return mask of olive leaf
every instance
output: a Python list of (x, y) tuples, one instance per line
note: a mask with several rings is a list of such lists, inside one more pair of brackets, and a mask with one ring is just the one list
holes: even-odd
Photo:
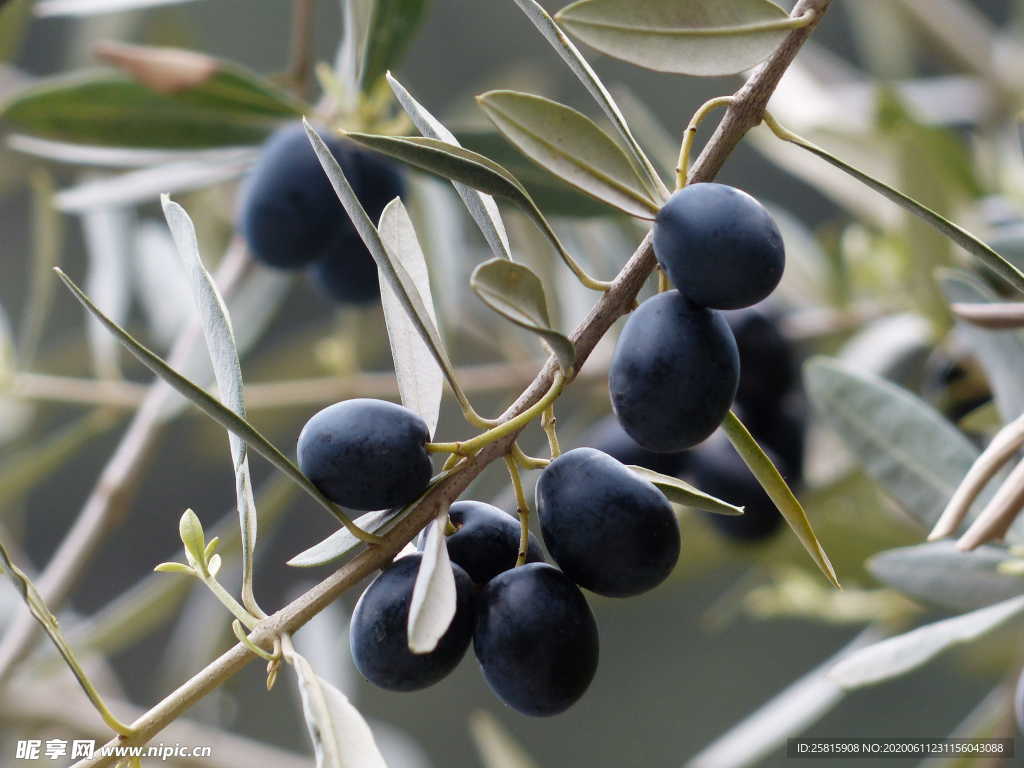
[(421, 559), (410, 603), (407, 628), (408, 634), (408, 646), (413, 653), (423, 654), (433, 651), (451, 624), (457, 610), (457, 596), (454, 572), (449, 558), (445, 531), (448, 521), (448, 506), (442, 506), (440, 512), (429, 525)]
[(502, 259), (492, 259), (476, 267), (471, 275), (470, 284), (473, 290), (486, 305), (515, 324), (538, 335), (555, 355), (564, 371), (570, 371), (575, 361), (575, 349), (573, 343), (564, 335), (552, 329), (549, 317), (543, 283), (528, 267)]
[[(402, 403), (424, 420), (432, 437), (436, 429), (444, 387), (444, 374), (412, 322), (404, 306), (382, 274), (380, 280), (381, 300)], [(437, 325), (426, 262), (411, 220), (401, 200), (396, 198), (387, 205), (382, 213), (379, 226), (380, 237), (388, 252), (406, 271), (433, 326)]]
[(771, 460), (735, 414), (730, 410), (722, 423), (722, 428), (731, 443), (795, 534), (804, 548), (821, 571), (834, 587), (840, 588), (838, 579), (828, 556), (816, 535), (802, 506)]
[(375, 0), (363, 51), (360, 81), (363, 91), (368, 93), (386, 72), (390, 68), (397, 64), (414, 36), (425, 14), (426, 0)]
[(794, 734), (803, 732), (840, 704), (846, 692), (827, 677), (827, 673), (837, 662), (856, 650), (878, 641), (881, 632), (870, 626), (829, 659), (793, 682), (757, 710), (740, 721), (687, 762), (683, 768), (743, 768), (757, 764), (785, 743)]
[[(286, 564), (293, 567), (306, 568), (317, 567), (334, 563), (359, 547), (362, 543), (346, 529), (342, 528), (316, 544), (292, 557)], [(396, 520), (402, 511), (402, 507), (366, 513), (355, 519), (355, 523), (362, 529), (379, 535), (385, 533), (390, 523)]]
[(901, 192), (841, 160), (824, 149), (782, 127), (770, 114), (765, 114), (765, 121), (776, 136), (783, 140), (801, 147), (848, 174), (936, 229), (979, 260), (981, 264), (1019, 291), (1024, 292), (1024, 273), (983, 242), (961, 227)]
[(182, 515), (179, 521), (179, 533), (189, 564), (194, 568), (204, 567), (206, 563), (205, 553), (206, 547), (205, 534), (201, 523), (193, 510), (187, 509)]
[(913, 519), (930, 530), (978, 455), (977, 449), (960, 431), (932, 407), (906, 390), (869, 374), (847, 370), (832, 360), (817, 358), (805, 365), (805, 381), (809, 395), (818, 412), (826, 419), (874, 480), (893, 496)]
[[(127, 281), (123, 279), (129, 263), (129, 236), (133, 215), (128, 209), (104, 208), (90, 211), (81, 218), (88, 263), (85, 286), (87, 291), (106, 307), (109, 314), (117, 322), (124, 322), (130, 309), (131, 298)], [(93, 368), (97, 376), (104, 378), (120, 378), (119, 348), (116, 341), (105, 332), (101, 324), (91, 317), (86, 317), (86, 334)]]
[(605, 114), (624, 142), (636, 166), (644, 176), (648, 189), (656, 198), (667, 199), (669, 192), (661, 178), (633, 135), (619, 107), (606, 87), (575, 45), (564, 33), (547, 12), (536, 0), (515, 0), (517, 5), (578, 79)]
[(853, 653), (832, 667), (828, 674), (830, 678), (847, 690), (875, 684), (907, 673), (925, 664), (944, 651), (956, 645), (971, 642), (994, 630), (1024, 612), (1024, 595), (967, 613), (920, 627), (909, 632), (885, 640)]
[(134, 357), (176, 391), (185, 397), (216, 422), (239, 437), (315, 499), (344, 525), (351, 526), (351, 520), (335, 505), (326, 498), (278, 448), (271, 443), (247, 421), (196, 384), (178, 373), (157, 355), (139, 342), (102, 312), (76, 284), (61, 270), (55, 269), (58, 276), (79, 302), (104, 324), (110, 332), (115, 335)]
[(210, 69), (193, 83), (172, 91), (158, 91), (125, 74), (96, 71), (39, 80), (17, 94), (3, 106), (0, 116), (17, 130), (51, 140), (104, 146), (162, 148), (221, 147), (261, 143), (282, 121), (297, 118), (302, 108), (257, 75), (225, 62), (211, 60)]
[(449, 180), (459, 182), (494, 196), (503, 198), (519, 207), (534, 223), (551, 243), (567, 266), (582, 279), (581, 270), (560, 240), (552, 227), (522, 184), (505, 168), (484, 156), (457, 145), (426, 137), (399, 137), (348, 132), (348, 137), (375, 150), (391, 156), (407, 164)]
[(624, 2), (620, 0), (579, 0), (558, 12), (554, 18), (575, 36), (599, 51), (640, 66), (659, 71), (700, 76), (711, 76), (737, 74), (758, 64), (769, 56), (795, 25), (783, 9), (768, 0), (645, 0), (641, 2)]
[(304, 119), (304, 126), (320, 163), (342, 205), (377, 265), (380, 279), (386, 282), (396, 298), (401, 302), (410, 321), (433, 356), (460, 403), (464, 405), (469, 402), (457, 379), (455, 372), (437, 328), (419, 292), (405, 268), (387, 249), (377, 228), (364, 209), (338, 162), (319, 135)]
[(512, 91), (490, 91), (477, 97), (478, 103), (498, 129), (521, 151), (535, 162), (578, 189), (607, 204), (637, 218), (651, 220), (660, 207), (644, 186), (644, 181), (620, 146), (588, 117), (578, 111), (543, 97)]
[[(163, 210), (175, 244), (180, 262), (188, 278), (222, 403), (241, 417), (245, 418), (244, 388), (238, 351), (230, 316), (215, 282), (203, 263), (199, 251), (197, 236), (193, 223), (184, 209), (164, 195), (161, 199)], [(257, 538), (258, 524), (246, 445), (241, 438), (229, 431), (228, 439), (235, 480), (236, 500), (242, 538), (242, 601), (248, 606), (256, 605), (253, 590), (253, 557)]]
[[(491, 196), (478, 191), (459, 182), (453, 182), (453, 186), (482, 233), (492, 252), (497, 257), (511, 259), (511, 251), (508, 236), (497, 205)], [(409, 93), (389, 72), (387, 76), (387, 80), (398, 101), (423, 136), (436, 139), (459, 147), (458, 139), (444, 125), (418, 102)]]
[(884, 551), (868, 559), (867, 566), (870, 573), (881, 582), (919, 601), (961, 611), (984, 607), (1024, 594), (1024, 581), (1018, 576), (999, 572), (999, 565), (1010, 557), (1006, 549), (995, 546), (983, 546), (969, 552), (960, 551), (954, 541), (944, 540)]
[[(1008, 422), (1024, 413), (1024, 338), (1018, 330), (995, 330), (983, 328), (966, 322), (958, 322), (957, 329), (967, 347), (979, 361), (988, 375), (995, 402), (1004, 421)], [(998, 300), (996, 294), (979, 280), (962, 271), (945, 269), (938, 272), (941, 288), (948, 301), (952, 303), (990, 303)]]
[(317, 768), (387, 768), (371, 731), (364, 718), (341, 691), (315, 674), (308, 661), (294, 650), (289, 642), (285, 643), (284, 655), (295, 671), (306, 723), (315, 752)]
[(644, 467), (633, 465), (626, 465), (633, 473), (656, 486), (666, 497), (671, 502), (686, 507), (698, 509), (714, 513), (733, 516), (744, 514), (744, 508), (726, 502), (708, 494), (678, 478), (662, 474)]

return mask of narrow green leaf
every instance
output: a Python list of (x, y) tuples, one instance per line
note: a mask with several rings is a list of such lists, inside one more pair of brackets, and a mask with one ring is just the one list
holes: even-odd
[[(1019, 330), (996, 330), (983, 328), (967, 322), (957, 322), (957, 332), (987, 373), (996, 404), (1005, 423), (1024, 413), (1024, 337)], [(944, 294), (950, 303), (992, 303), (999, 300), (994, 292), (979, 280), (961, 270), (939, 270), (938, 277)]]
[(1024, 594), (1024, 578), (999, 572), (998, 565), (1011, 557), (1006, 549), (994, 546), (982, 546), (970, 552), (961, 552), (953, 541), (945, 540), (880, 552), (867, 562), (869, 572), (881, 582), (915, 599), (925, 603), (962, 611), (988, 606)]
[(653, 484), (667, 497), (669, 501), (682, 506), (719, 514), (734, 516), (744, 514), (744, 508), (729, 503), (704, 492), (688, 483), (678, 478), (662, 474), (646, 468), (634, 465), (627, 465), (635, 474)]
[(841, 587), (828, 556), (818, 539), (803, 508), (773, 463), (735, 414), (731, 410), (721, 425), (729, 440), (780, 512), (812, 559), (833, 586)]
[(634, 217), (651, 220), (660, 207), (645, 188), (643, 180), (624, 151), (586, 115), (556, 102), (539, 96), (511, 91), (491, 91), (477, 97), (477, 101), (496, 127), (521, 151), (535, 162), (581, 191)]
[(426, 0), (376, 0), (372, 17), (366, 39), (361, 76), (361, 85), (364, 92), (369, 92), (386, 72), (397, 65), (417, 31), (425, 15)]
[(279, 449), (271, 443), (248, 422), (200, 387), (177, 372), (158, 356), (140, 343), (103, 313), (75, 283), (63, 271), (56, 269), (57, 274), (79, 302), (104, 324), (140, 362), (174, 389), (198, 407), (211, 418), (239, 437), (315, 499), (345, 525), (351, 525), (351, 520), (323, 495)]
[[(286, 562), (288, 566), (304, 568), (319, 567), (335, 563), (361, 546), (362, 542), (344, 528), (337, 531), (315, 545), (296, 555)], [(354, 522), (362, 529), (378, 535), (385, 533), (391, 523), (395, 522), (404, 510), (400, 508), (370, 512), (356, 518)]]
[(1008, 621), (1019, 616), (1024, 609), (1024, 595), (952, 618), (926, 625), (855, 652), (834, 666), (828, 676), (848, 690), (875, 684), (907, 673), (923, 665), (944, 651), (956, 645), (971, 642), (996, 629)]
[(92, 72), (37, 81), (5, 104), (0, 116), (17, 130), (37, 136), (58, 141), (106, 146), (160, 148), (187, 148), (258, 144), (284, 120), (294, 119), (301, 113), (298, 107), (280, 100), (254, 75), (225, 64), (218, 71), (197, 85), (172, 92), (158, 92), (125, 75), (106, 72)]
[[(511, 259), (511, 251), (508, 236), (497, 205), (492, 197), (458, 182), (453, 182), (454, 187), (496, 257)], [(460, 145), (454, 134), (409, 94), (409, 92), (388, 72), (387, 80), (397, 99), (422, 135), (455, 145)]]
[(342, 205), (377, 265), (380, 278), (386, 282), (396, 298), (401, 302), (409, 319), (430, 351), (460, 403), (469, 403), (460, 385), (438, 330), (414, 282), (400, 261), (388, 251), (377, 228), (364, 209), (340, 166), (317, 132), (304, 121), (306, 131), (321, 165)]
[(780, 125), (770, 115), (766, 115), (764, 120), (778, 137), (803, 148), (853, 177), (907, 211), (921, 219), (945, 235), (962, 248), (977, 258), (987, 268), (1019, 291), (1024, 292), (1024, 273), (970, 233), (927, 207), (897, 190), (850, 165), (818, 146), (789, 131)]
[(575, 361), (575, 347), (567, 337), (551, 328), (546, 299), (542, 282), (527, 266), (502, 259), (492, 259), (476, 267), (471, 276), (470, 283), (473, 290), (487, 306), (515, 324), (538, 335), (558, 359), (563, 370), (569, 372)]
[(285, 657), (295, 670), (299, 687), (305, 720), (315, 752), (317, 768), (387, 768), (368, 725), (362, 716), (343, 693), (316, 675), (306, 659), (294, 651), (289, 640), (285, 644)]
[(576, 37), (599, 51), (640, 66), (659, 71), (700, 76), (735, 75), (765, 60), (795, 26), (784, 10), (768, 0), (645, 0), (641, 2), (623, 2), (619, 0), (580, 0), (559, 11), (554, 18)]
[(581, 270), (559, 239), (556, 233), (521, 183), (502, 166), (483, 156), (459, 146), (426, 137), (398, 137), (357, 133), (346, 133), (350, 138), (375, 150), (391, 156), (412, 166), (452, 181), (457, 181), (491, 195), (503, 198), (518, 206), (535, 224), (551, 243), (569, 268), (582, 279)]
[[(437, 426), (444, 385), (444, 374), (408, 314), (403, 304), (382, 275), (380, 281), (382, 304), (402, 403), (425, 421), (432, 437)], [(401, 200), (397, 197), (387, 205), (382, 213), (379, 226), (381, 239), (391, 257), (405, 269), (410, 278), (412, 288), (416, 291), (432, 325), (437, 325), (427, 265), (412, 222)]]
[[(230, 317), (222, 297), (200, 256), (197, 237), (193, 223), (185, 210), (164, 195), (161, 200), (164, 213), (173, 238), (181, 265), (188, 278), (222, 402), (241, 418), (245, 419), (244, 387), (235, 336)], [(242, 601), (248, 606), (255, 606), (253, 587), (253, 558), (257, 536), (258, 524), (246, 445), (242, 439), (229, 431), (228, 436), (235, 481), (237, 507), (242, 537)]]
[(564, 33), (547, 12), (536, 0), (514, 0), (531, 22), (580, 81), (608, 118), (626, 145), (634, 162), (645, 178), (648, 189), (656, 198), (667, 199), (669, 191), (633, 135), (619, 107), (604, 84), (576, 46)]
[(978, 456), (978, 451), (966, 437), (933, 408), (909, 392), (877, 377), (847, 370), (831, 360), (818, 358), (805, 365), (805, 381), (811, 399), (819, 413), (829, 422), (874, 480), (898, 501), (911, 517), (928, 530), (932, 528), (958, 484)]

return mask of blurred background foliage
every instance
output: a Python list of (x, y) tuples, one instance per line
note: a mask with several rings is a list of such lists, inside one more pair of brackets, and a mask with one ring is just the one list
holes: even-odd
[[(297, 641), (324, 677), (344, 688), (373, 722), (396, 768), (480, 766), (467, 724), (481, 708), (496, 716), (541, 766), (679, 765), (790, 683), (825, 660), (874, 620), (903, 628), (925, 610), (872, 581), (863, 562), (882, 550), (922, 541), (924, 532), (856, 468), (824, 421), (812, 416), (803, 502), (847, 590), (831, 593), (788, 532), (754, 548), (729, 545), (697, 515), (683, 516), (683, 555), (675, 578), (652, 594), (622, 602), (589, 596), (602, 630), (602, 662), (593, 688), (574, 709), (554, 720), (530, 720), (498, 707), (470, 658), (447, 680), (420, 694), (394, 696), (368, 687), (350, 669), (344, 631), (353, 596), (300, 633)], [(90, 324), (49, 275), (48, 265), (59, 264), (144, 340), (163, 354), (191, 308), (153, 192), (149, 199), (122, 206), (96, 205), (96, 194), (118, 169), (59, 162), (6, 145), (0, 149), (0, 229), (4, 234), (1, 289), (4, 388), (0, 392), (0, 529), (30, 572), (45, 565), (100, 473), (149, 377)], [(1024, 3), (1010, 0), (858, 0), (836, 3), (777, 91), (771, 108), (784, 124), (971, 229), (1024, 269), (1024, 175), (1017, 115), (1023, 98)], [(754, 194), (776, 213), (787, 244), (788, 270), (777, 299), (784, 328), (805, 356), (826, 353), (915, 391), (981, 440), (996, 427), (988, 378), (973, 356), (975, 345), (955, 327), (934, 270), (969, 266), (952, 244), (856, 182), (761, 130), (751, 132), (718, 178)], [(233, 487), (221, 428), (189, 408), (167, 424), (137, 480), (129, 505), (76, 588), (64, 622), (116, 697), (146, 707), (234, 641), (220, 606), (201, 588), (150, 571), (177, 551), (176, 521), (186, 506), (195, 509), (208, 527), (234, 528)], [(472, 147), (501, 160), (528, 182), (572, 250), (599, 277), (614, 275), (642, 236), (642, 228), (560, 188), (497, 139), (472, 100), (491, 87), (533, 91), (593, 113), (581, 89), (513, 4), (434, 0), (397, 76)], [(291, 447), (301, 424), (322, 404), (351, 395), (397, 396), (379, 308), (339, 310), (304, 279), (260, 273), (230, 305), (242, 338), (252, 420), (278, 445)], [(96, 65), (92, 46), (106, 39), (198, 49), (269, 75), (287, 67), (291, 3), (211, 0), (80, 18), (29, 18), (30, 2), (14, 0), (0, 10), (0, 100), (37, 78)], [(488, 312), (467, 289), (469, 272), (485, 257), (485, 246), (445, 184), (414, 175), (410, 206), (424, 239), (442, 331), (481, 412), (497, 412), (531, 379), (541, 356), (534, 340)], [(899, 680), (850, 695), (806, 732), (822, 736), (936, 737), (951, 732), (1020, 660), (1018, 633), (1007, 630)], [(587, 51), (659, 167), (673, 168), (682, 127), (703, 100), (735, 90), (736, 80), (682, 78), (643, 71)], [(324, 573), (289, 570), (283, 562), (332, 532), (331, 520), (283, 487), (263, 461), (254, 461), (254, 477), (263, 494), (256, 591), (264, 606), (276, 606)], [(308, 748), (290, 684), (266, 693), (255, 665), (191, 712), (190, 718), (301, 754)], [(0, 755), (13, 755), (9, 740), (39, 736), (67, 737), (100, 726), (76, 691), (30, 717), (18, 713), (22, 688), (38, 699), (40, 682), (63, 687), (71, 678), (42, 654), (28, 662), (21, 680), (0, 694)], [(506, 210), (515, 253), (546, 279), (557, 328), (574, 328), (594, 301), (555, 259), (528, 222)], [(253, 159), (242, 150), (209, 185), (175, 194), (196, 220), (205, 259), (215, 262), (231, 237), (237, 177)], [(580, 380), (558, 403), (561, 444), (573, 447), (608, 408), (604, 372), (613, 343), (609, 338), (589, 361)], [(316, 58), (331, 61), (342, 26), (337, 3), (320, 2), (314, 26)], [(505, 474), (494, 466), (466, 495), (511, 506)], [(448, 401), (437, 434), (451, 440), (465, 432), (459, 411)], [(3, 622), (14, 613), (13, 592), (0, 586)], [(112, 600), (134, 586), (145, 591), (139, 603)], [(523, 448), (539, 449), (544, 435), (532, 427)], [(776, 751), (758, 764), (783, 765)]]

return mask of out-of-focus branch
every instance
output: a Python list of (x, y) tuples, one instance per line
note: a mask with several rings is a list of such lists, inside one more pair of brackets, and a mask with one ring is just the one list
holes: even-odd
[[(453, 502), (485, 467), (507, 454), (518, 434), (511, 434), (484, 447), (457, 471), (440, 482), (422, 501), (385, 536), (382, 542), (364, 550), (325, 580), (273, 615), (260, 622), (249, 638), (257, 645), (268, 646), (278, 634), (295, 632), (348, 589), (391, 560), (445, 504)], [(708, 181), (714, 178), (729, 153), (750, 128), (758, 124), (773, 90), (831, 0), (799, 0), (792, 15), (815, 14), (811, 23), (790, 33), (774, 54), (752, 74), (746, 84), (739, 90), (724, 120), (690, 171), (690, 181)], [(593, 350), (618, 317), (631, 310), (638, 293), (656, 265), (649, 233), (583, 322), (571, 335), (577, 352), (577, 371), (583, 368)], [(240, 644), (234, 646), (133, 723), (134, 737), (110, 743), (143, 744), (253, 659), (253, 655)], [(499, 418), (505, 423), (537, 403), (550, 389), (559, 368), (556, 358), (551, 357), (517, 400)], [(114, 758), (101, 758), (79, 762), (74, 768), (97, 768), (113, 764)]]

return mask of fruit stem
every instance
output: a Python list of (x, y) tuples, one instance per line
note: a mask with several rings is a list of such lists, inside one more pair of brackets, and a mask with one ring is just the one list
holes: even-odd
[(460, 442), (438, 443), (427, 443), (426, 447), (428, 451), (432, 452), (457, 454), (461, 456), (470, 456), (488, 444), (519, 431), (544, 412), (560, 395), (565, 383), (565, 377), (562, 371), (558, 371), (550, 388), (546, 394), (532, 406), (517, 416), (488, 430), (469, 440)]
[(511, 452), (504, 457), (504, 458), (514, 489), (520, 526), (520, 540), (516, 563), (516, 567), (524, 565), (528, 556), (529, 534), (529, 521), (530, 511), (528, 502), (524, 491), (518, 466)]
[(658, 279), (658, 293), (663, 293), (671, 289), (671, 285), (666, 271), (659, 265), (657, 269)]
[(714, 109), (728, 106), (733, 103), (733, 96), (715, 97), (707, 101), (694, 113), (685, 131), (676, 170), (677, 180), (676, 188), (680, 189), (687, 184), (692, 149), (697, 130), (704, 119)]
[(551, 460), (529, 456), (523, 452), (517, 443), (513, 443), (511, 450), (511, 454), (520, 467), (524, 469), (543, 469), (549, 465)]
[(557, 432), (557, 419), (554, 412), (554, 406), (553, 404), (547, 408), (543, 412), (541, 424), (548, 440), (551, 458), (554, 459), (561, 455), (561, 450)]

